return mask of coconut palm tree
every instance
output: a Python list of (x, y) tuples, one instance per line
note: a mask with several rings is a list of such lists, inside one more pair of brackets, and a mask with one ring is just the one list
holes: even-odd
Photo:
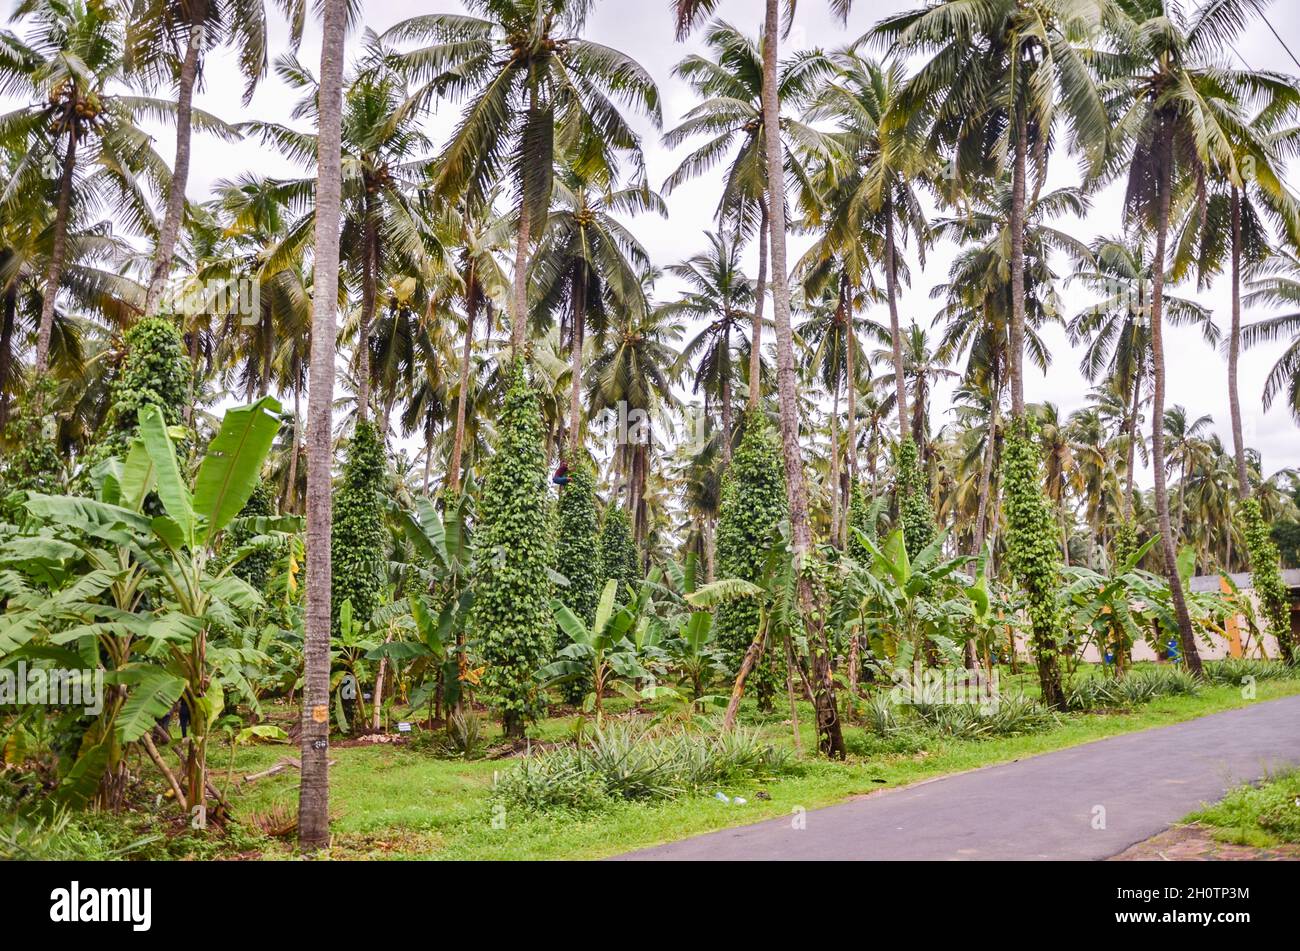
[[(153, 314), (161, 301), (181, 230), (191, 158), (192, 132), (197, 123), (192, 97), (203, 73), (205, 56), (220, 47), (232, 47), (245, 82), (243, 104), (248, 107), (258, 83), (267, 71), (267, 32), (264, 0), (129, 0), (129, 18), (125, 38), (127, 69), (150, 87), (175, 80), (177, 90), (175, 103), (176, 135), (175, 158), (165, 192), (165, 208), (157, 237), (145, 302), (145, 314)], [(303, 0), (276, 0), (289, 20), (291, 45), (296, 49), (302, 37)]]
[(619, 100), (647, 116), (658, 129), (662, 121), (657, 86), (645, 70), (625, 54), (581, 38), (593, 5), (589, 0), (467, 0), (467, 8), (482, 15), (428, 14), (405, 20), (386, 32), (385, 39), (428, 43), (397, 56), (398, 66), (418, 84), (413, 99), (429, 104), (436, 95), (468, 101), (458, 125), (435, 162), (433, 190), (448, 201), (464, 195), (469, 208), (481, 206), (496, 185), (508, 176), (514, 189), (517, 227), (512, 294), (510, 300), (512, 352), (519, 352), (525, 339), (529, 247), (545, 219), (551, 203), (557, 147), (569, 143), (585, 169), (616, 169), (620, 152), (636, 159), (640, 140), (614, 102)]
[[(1300, 202), (1284, 181), (1286, 157), (1300, 153), (1300, 126), (1288, 126), (1300, 105), (1300, 91), (1288, 86), (1281, 94), (1271, 99), (1246, 128), (1249, 138), (1237, 143), (1238, 161), (1236, 167), (1223, 169), (1211, 178), (1209, 196), (1203, 208), (1193, 207), (1182, 229), (1176, 256), (1178, 264), (1195, 264), (1199, 286), (1204, 290), (1227, 264), (1230, 274), (1231, 298), (1231, 321), (1226, 346), (1231, 427), (1239, 497), (1244, 500), (1251, 496), (1241, 418), (1238, 370), (1241, 342), (1241, 287), (1243, 270), (1261, 264), (1271, 253), (1268, 221), (1294, 246), (1300, 245)], [(1247, 177), (1240, 181), (1231, 177), (1238, 170)]]
[[(934, 154), (923, 149), (910, 126), (892, 120), (898, 111), (896, 100), (906, 78), (900, 62), (882, 66), (851, 48), (832, 57), (837, 71), (834, 81), (821, 86), (808, 108), (809, 119), (837, 121), (842, 160), (829, 163), (826, 208), (818, 223), (825, 234), (823, 241), (855, 261), (855, 252), (870, 249), (872, 258), (882, 259), (894, 366), (895, 400), (901, 433), (908, 414), (903, 368), (903, 344), (898, 312), (899, 282), (908, 280), (906, 266), (901, 260), (900, 245), (904, 245), (912, 234), (923, 266), (928, 238), (926, 218), (916, 189), (934, 171)], [(865, 261), (854, 270), (865, 270)]]
[(1023, 350), (1025, 319), (1025, 229), (1031, 161), (1035, 195), (1044, 181), (1058, 115), (1067, 127), (1071, 144), (1092, 168), (1101, 165), (1110, 123), (1100, 89), (1093, 75), (1089, 53), (1097, 25), (1091, 7), (1066, 0), (992, 0), (974, 5), (966, 0), (946, 0), (883, 19), (868, 36), (897, 55), (923, 54), (929, 57), (895, 97), (896, 114), (886, 121), (924, 129), (933, 150), (952, 149), (953, 159), (947, 187), (968, 190), (975, 179), (1002, 176), (1010, 164), (1009, 253), (1011, 292), (1009, 379), (1013, 419), (1024, 415)]
[[(831, 431), (831, 477), (833, 514), (847, 509), (848, 489), (857, 477), (856, 450), (857, 395), (865, 377), (870, 377), (870, 365), (862, 346), (862, 335), (866, 335), (879, 345), (889, 341), (889, 330), (862, 314), (869, 291), (838, 258), (820, 260), (821, 251), (815, 246), (803, 263), (811, 263), (811, 270), (804, 284), (807, 316), (798, 326), (799, 337), (809, 352), (804, 367), (832, 396)], [(837, 435), (841, 391), (847, 392), (846, 431), (842, 449)], [(842, 483), (838, 476), (844, 472), (848, 481)], [(840, 534), (833, 533), (832, 537), (840, 541)], [(841, 451), (844, 456), (843, 467), (840, 460)]]
[[(118, 7), (107, 4), (67, 4), (45, 0), (28, 0), (18, 6), (14, 17), (33, 21), (25, 41), (8, 32), (3, 35), (7, 55), (0, 62), (0, 88), (29, 97), (35, 102), (0, 116), (0, 143), (23, 154), (0, 195), (0, 208), (6, 217), (17, 214), (19, 208), (39, 200), (53, 205), (52, 232), (35, 354), (35, 372), (42, 373), (48, 365), (55, 310), (68, 257), (69, 229), (78, 205), (108, 204), (118, 222), (148, 237), (154, 231), (154, 219), (141, 179), (161, 191), (169, 177), (165, 164), (152, 148), (152, 139), (138, 124), (144, 119), (169, 121), (175, 111), (167, 101), (122, 92), (127, 77), (123, 25)], [(234, 132), (208, 115), (195, 112), (195, 122), (229, 136)]]
[(1300, 423), (1300, 256), (1291, 250), (1274, 255), (1256, 268), (1247, 284), (1248, 292), (1242, 302), (1249, 307), (1268, 306), (1291, 309), (1288, 313), (1260, 320), (1244, 328), (1242, 332), (1242, 344), (1248, 348), (1290, 337), (1289, 343), (1266, 377), (1262, 395), (1263, 408), (1269, 409), (1279, 394), (1285, 395), (1292, 417)]
[(752, 329), (750, 316), (753, 309), (754, 286), (741, 270), (739, 240), (724, 234), (707, 232), (708, 248), (685, 261), (669, 267), (666, 272), (685, 282), (689, 289), (676, 301), (663, 306), (663, 313), (704, 323), (704, 327), (683, 346), (679, 360), (682, 371), (689, 368), (694, 392), (704, 391), (706, 414), (714, 397), (720, 402), (722, 426), (719, 448), (723, 467), (730, 462), (734, 438), (732, 393), (736, 372), (736, 355), (750, 346), (745, 332)]
[[(369, 34), (360, 68), (346, 85), (343, 110), (343, 223), (340, 242), (349, 280), (359, 291), (359, 307), (344, 327), (355, 340), (353, 355), (358, 420), (369, 419), (374, 371), (372, 364), (372, 334), (380, 288), (396, 275), (423, 274), (440, 265), (443, 252), (437, 237), (415, 202), (415, 191), (423, 181), (424, 157), (433, 147), (420, 128), (420, 99), (408, 95), (399, 75), (385, 66), (387, 53), (374, 36)], [(280, 182), (281, 192), (292, 197), (301, 214), (271, 260), (278, 261), (301, 254), (313, 231), (310, 178)], [(279, 123), (252, 121), (242, 127), (308, 168), (316, 155), (316, 134), (298, 131)], [(318, 84), (314, 74), (290, 55), (277, 59), (276, 72), (287, 85), (304, 93), (295, 109), (295, 117), (316, 120)]]
[[(192, 277), (199, 286), (213, 288), (251, 275), (258, 283), (255, 313), (236, 312), (225, 315), (216, 333), (215, 363), (237, 374), (236, 386), (249, 402), (272, 391), (273, 384), (291, 392), (296, 374), (276, 361), (281, 342), (296, 335), (308, 335), (311, 321), (311, 299), (303, 268), (304, 255), (287, 258), (280, 249), (294, 221), (289, 197), (280, 182), (253, 175), (244, 175), (233, 181), (218, 181), (214, 186), (217, 195), (207, 210), (215, 216), (207, 228), (190, 227), (191, 239), (197, 264)], [(191, 328), (192, 341), (198, 334)]]
[[(909, 436), (916, 444), (923, 459), (927, 456), (930, 431), (930, 395), (935, 384), (943, 380), (957, 378), (959, 374), (948, 367), (948, 358), (931, 345), (929, 336), (923, 328), (914, 323), (905, 332), (903, 338), (903, 367), (905, 388), (910, 389), (910, 418), (902, 436)], [(882, 393), (882, 401), (892, 410), (897, 386), (894, 378), (892, 349), (879, 349), (873, 353), (872, 361), (889, 371), (876, 378), (876, 385)]]
[(625, 491), (626, 508), (632, 519), (634, 536), (638, 544), (646, 540), (650, 525), (646, 491), (651, 471), (651, 456), (655, 449), (654, 422), (663, 410), (675, 406), (677, 399), (673, 392), (679, 366), (675, 346), (683, 334), (683, 326), (674, 320), (671, 313), (652, 306), (638, 315), (631, 315), (617, 322), (607, 335), (605, 348), (593, 356), (585, 375), (588, 417), (593, 418), (608, 411), (619, 417), (618, 425), (628, 430), (617, 433), (614, 464)]
[(1181, 537), (1184, 531), (1186, 511), (1186, 489), (1190, 472), (1201, 463), (1209, 446), (1206, 437), (1213, 425), (1213, 418), (1207, 414), (1192, 419), (1185, 407), (1176, 404), (1166, 409), (1164, 426), (1167, 451), (1166, 464), (1171, 472), (1179, 472), (1179, 485), (1175, 536)]
[[(48, 357), (49, 368), (56, 379), (84, 385), (88, 370), (87, 336), (100, 331), (120, 331), (130, 322), (143, 300), (143, 289), (124, 272), (134, 254), (130, 244), (114, 234), (111, 221), (85, 220), (92, 207), (80, 202), (73, 204), (67, 225), (64, 264), (60, 279), (63, 307), (56, 307), (51, 318)], [(0, 226), (0, 432), (8, 419), (13, 398), (29, 389), (32, 380), (24, 363), (44, 312), (47, 269), (54, 237), (55, 209), (38, 194), (29, 205), (14, 201)], [(88, 318), (100, 325), (99, 329), (86, 323)], [(21, 160), (15, 155), (13, 166)]]
[[(719, 228), (746, 240), (755, 235), (759, 246), (751, 333), (749, 409), (759, 406), (763, 318), (769, 268), (770, 204), (763, 91), (764, 45), (730, 23), (715, 21), (708, 25), (704, 39), (709, 55), (691, 54), (677, 65), (673, 74), (688, 84), (701, 101), (687, 112), (680, 124), (663, 135), (666, 146), (675, 147), (702, 135), (708, 139), (693, 149), (663, 183), (667, 195), (686, 182), (725, 161), (724, 184), (716, 212)], [(798, 109), (814, 95), (818, 85), (834, 68), (820, 51), (801, 51), (776, 66), (780, 117), (779, 122), (786, 178), (800, 184), (800, 204), (808, 205), (812, 194), (807, 156), (825, 156), (830, 143), (826, 136), (798, 118)]]
[(600, 347), (609, 328), (611, 314), (620, 314), (635, 322), (648, 307), (640, 276), (650, 265), (649, 255), (636, 237), (616, 218), (615, 214), (653, 212), (666, 217), (666, 207), (659, 195), (643, 185), (610, 190), (602, 175), (594, 180), (577, 167), (564, 166), (554, 181), (554, 200), (531, 261), (532, 310), (544, 322), (559, 313), (562, 333), (567, 326), (571, 365), (571, 383), (568, 443), (569, 456), (576, 459), (581, 443), (581, 389), (583, 349), (589, 333)]
[(1107, 425), (1097, 407), (1089, 406), (1075, 411), (1069, 415), (1067, 425), (1078, 474), (1079, 495), (1083, 517), (1090, 529), (1088, 546), (1090, 567), (1096, 569), (1101, 565), (1099, 555), (1104, 548), (1109, 529), (1108, 506), (1122, 495), (1112, 455)]
[[(791, 552), (798, 567), (812, 554), (812, 540), (808, 512), (808, 498), (799, 442), (798, 401), (786, 241), (787, 229), (784, 145), (782, 141), (780, 118), (779, 56), (780, 0), (766, 0), (763, 34), (762, 111), (769, 208), (773, 305), (781, 436), (786, 476), (791, 532)], [(838, 711), (835, 703), (830, 652), (810, 574), (799, 570), (798, 595), (807, 623), (812, 625), (809, 636), (820, 751), (831, 758), (841, 758), (845, 755)], [(715, 0), (675, 0), (678, 38), (684, 37), (714, 8)], [(831, 7), (844, 22), (852, 0), (832, 0)]]
[(447, 236), (448, 244), (454, 246), (455, 272), (457, 279), (448, 291), (448, 296), (458, 298), (464, 321), (463, 340), (455, 396), (457, 404), (452, 446), (447, 468), (448, 491), (458, 492), (461, 484), (468, 403), (472, 395), (471, 385), (474, 378), (471, 367), (476, 328), (481, 311), (489, 332), (492, 324), (493, 300), (503, 300), (508, 280), (497, 258), (498, 250), (505, 248), (509, 240), (510, 220), (505, 216), (491, 214), (492, 202), (488, 201), (477, 211), (470, 211), (461, 203), (444, 205), (445, 223), (438, 229)]
[[(1090, 253), (1066, 280), (1067, 286), (1075, 282), (1102, 297), (1075, 315), (1066, 326), (1073, 342), (1085, 346), (1079, 369), (1091, 383), (1106, 378), (1114, 391), (1124, 394), (1122, 425), (1126, 458), (1124, 506), (1128, 518), (1132, 515), (1136, 475), (1135, 452), (1144, 446), (1138, 432), (1138, 416), (1151, 384), (1152, 368), (1150, 317), (1153, 284), (1152, 263), (1146, 238), (1140, 232), (1133, 235), (1096, 239)], [(1199, 327), (1208, 344), (1216, 344), (1220, 335), (1209, 310), (1192, 299), (1165, 293), (1164, 316), (1173, 325)]]
[(331, 610), (332, 416), (339, 267), (339, 235), (342, 199), (341, 136), (347, 0), (323, 0), (323, 26), (316, 136), (318, 174), (315, 191), (313, 309), (308, 422), (307, 589), (303, 711), (301, 721), (301, 771), (298, 822), (300, 847), (313, 852), (329, 844), (329, 791), (328, 758)]
[(1039, 441), (1043, 453), (1046, 494), (1054, 509), (1060, 526), (1062, 558), (1065, 565), (1071, 564), (1069, 547), (1071, 515), (1067, 501), (1069, 497), (1082, 491), (1082, 475), (1076, 456), (1076, 448), (1066, 421), (1062, 419), (1058, 406), (1050, 401), (1030, 407), (1039, 429)]
[(1155, 235), (1150, 314), (1152, 358), (1152, 454), (1156, 510), (1164, 559), (1185, 662), (1198, 677), (1203, 670), (1178, 570), (1169, 510), (1164, 437), (1166, 374), (1163, 334), (1165, 269), (1169, 266), (1168, 241), (1176, 196), (1189, 193), (1196, 208), (1204, 202), (1203, 180), (1213, 169), (1228, 169), (1234, 182), (1242, 180), (1237, 143), (1248, 140), (1248, 122), (1241, 109), (1262, 94), (1283, 95), (1289, 81), (1280, 76), (1250, 71), (1238, 71), (1217, 65), (1218, 52), (1241, 32), (1256, 4), (1251, 0), (1224, 0), (1206, 5), (1188, 20), (1175, 0), (1116, 0), (1121, 15), (1115, 32), (1124, 74), (1121, 102), (1113, 133), (1108, 176), (1126, 175), (1125, 209), (1129, 218)]

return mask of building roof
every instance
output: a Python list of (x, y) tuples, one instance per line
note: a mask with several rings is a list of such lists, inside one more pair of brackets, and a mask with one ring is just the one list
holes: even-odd
[[(1195, 576), (1189, 580), (1189, 589), (1194, 592), (1221, 591), (1221, 576), (1217, 574)], [(1228, 576), (1237, 587), (1244, 590), (1253, 588), (1251, 572), (1230, 573)], [(1284, 569), (1282, 573), (1283, 581), (1289, 589), (1300, 589), (1300, 569)]]

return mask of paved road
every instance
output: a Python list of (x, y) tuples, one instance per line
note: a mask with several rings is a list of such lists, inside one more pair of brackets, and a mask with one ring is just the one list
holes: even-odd
[[(1292, 696), (1169, 726), (1137, 732), (897, 789), (887, 790), (806, 814), (806, 828), (794, 829), (790, 817), (721, 831), (621, 856), (633, 860), (850, 859), (988, 860), (1105, 859), (1161, 831), (1206, 801), (1217, 800), (1229, 787), (1264, 777), (1269, 770), (1300, 763), (1300, 696)], [(1092, 828), (1097, 806), (1104, 807), (1105, 829)]]

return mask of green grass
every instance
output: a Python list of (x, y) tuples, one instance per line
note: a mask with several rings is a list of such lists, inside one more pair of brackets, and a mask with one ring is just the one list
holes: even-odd
[[(330, 754), (338, 763), (331, 772), (331, 810), (335, 840), (332, 855), (342, 858), (535, 859), (598, 858), (731, 826), (792, 814), (796, 808), (813, 809), (855, 796), (1151, 727), (1166, 725), (1249, 704), (1236, 687), (1205, 687), (1193, 696), (1162, 697), (1129, 713), (1067, 715), (1046, 732), (973, 741), (923, 736), (922, 748), (890, 755), (852, 756), (844, 763), (829, 763), (806, 752), (799, 774), (761, 785), (738, 786), (724, 791), (748, 798), (746, 806), (725, 805), (705, 795), (656, 804), (619, 803), (592, 815), (494, 813), (491, 792), (494, 772), (511, 768), (509, 760), (467, 762), (434, 758), (430, 754), (394, 747), (334, 749)], [(237, 810), (243, 814), (296, 803), (297, 777), (292, 771), (254, 783), (232, 795)], [(763, 720), (747, 707), (741, 718), (774, 744), (792, 745), (789, 726), (776, 717)], [(246, 774), (274, 763), (286, 750), (268, 746), (238, 752), (237, 774)], [(1300, 680), (1260, 683), (1257, 701), (1300, 693)], [(550, 740), (562, 739), (571, 731), (569, 720), (550, 720), (538, 725), (535, 735)], [(845, 729), (850, 750), (881, 746), (859, 727)], [(804, 751), (815, 749), (810, 707), (800, 709)], [(269, 857), (289, 855), (288, 846), (270, 842), (264, 853)]]
[(1216, 838), (1233, 844), (1267, 848), (1279, 845), (1300, 843), (1300, 770), (1292, 770), (1273, 777), (1257, 785), (1246, 785), (1233, 790), (1220, 801), (1188, 816), (1184, 821), (1200, 823), (1211, 828)]
[[(1074, 713), (1039, 733), (963, 740), (924, 730), (912, 716), (900, 732), (882, 737), (859, 726), (846, 726), (847, 762), (828, 762), (816, 756), (811, 707), (800, 707), (801, 737), (805, 753), (794, 773), (766, 783), (745, 782), (723, 790), (747, 798), (746, 805), (727, 805), (712, 799), (712, 793), (656, 803), (617, 803), (587, 814), (501, 812), (492, 795), (494, 774), (512, 768), (512, 759), (470, 761), (441, 758), (425, 748), (384, 745), (330, 749), (333, 858), (510, 859), (599, 858), (740, 824), (791, 815), (796, 808), (813, 809), (856, 796), (1143, 729), (1157, 727), (1300, 692), (1300, 679), (1279, 679), (1258, 683), (1256, 700), (1246, 699), (1235, 686), (1204, 686), (1193, 695), (1167, 695), (1127, 712)], [(188, 832), (172, 807), (140, 808), (121, 816), (76, 815), (67, 834), (86, 858), (207, 858), (225, 855), (272, 858), (293, 857), (293, 843), (268, 838), (252, 828), (252, 817), (277, 810), (290, 815), (296, 810), (298, 773), (291, 769), (230, 791), (239, 823), (227, 835)], [(297, 750), (281, 743), (237, 748), (234, 775), (238, 777), (264, 770)], [(784, 713), (762, 718), (746, 700), (740, 721), (774, 746), (794, 747)], [(1252, 828), (1246, 809), (1266, 810), (1257, 790), (1238, 792), (1214, 809), (1233, 810), (1224, 827)], [(545, 719), (530, 731), (537, 742), (561, 743), (573, 735), (574, 717)], [(214, 747), (210, 761), (213, 781), (224, 790), (230, 749)], [(1004, 693), (1036, 693), (1030, 674), (1001, 677)], [(627, 701), (611, 700), (610, 716), (627, 715)], [(293, 711), (280, 706), (273, 716), (292, 720)], [(153, 806), (157, 787), (138, 800)], [(140, 774), (152, 781), (152, 769), (142, 761)]]

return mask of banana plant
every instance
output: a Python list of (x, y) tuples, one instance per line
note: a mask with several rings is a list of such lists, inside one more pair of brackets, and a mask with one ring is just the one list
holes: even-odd
[(602, 593), (590, 628), (558, 599), (551, 601), (555, 619), (570, 641), (559, 653), (559, 659), (541, 668), (535, 676), (544, 688), (585, 678), (591, 685), (591, 690), (583, 700), (584, 712), (594, 712), (598, 722), (603, 718), (603, 695), (617, 680), (632, 681), (649, 678), (651, 674), (640, 662), (630, 636), (639, 625), (648, 625), (649, 619), (638, 608), (636, 599), (629, 605), (616, 605), (617, 579), (608, 579)]
[(377, 647), (372, 628), (354, 618), (351, 600), (347, 599), (340, 605), (337, 631), (331, 637), (331, 692), (334, 697), (334, 711), (337, 728), (343, 733), (351, 732), (346, 712), (347, 707), (353, 700), (362, 720), (366, 719), (366, 704), (361, 685), (369, 680), (366, 658)]
[[(419, 632), (419, 638), (434, 659), (430, 668), (437, 676), (426, 682), (417, 703), (428, 697), (440, 696), (450, 706), (459, 707), (479, 677), (469, 665), (468, 623), (473, 605), (473, 542), (470, 526), (472, 514), (469, 490), (448, 496), (441, 514), (428, 497), (416, 497), (413, 510), (395, 506), (392, 515), (411, 547), (414, 556), (412, 562), (401, 567), (424, 582), (424, 594), (412, 595), (409, 603), (413, 622)], [(443, 663), (449, 659), (455, 669), (447, 669)], [(424, 672), (424, 665), (415, 672)]]
[(713, 616), (708, 610), (695, 610), (680, 623), (675, 637), (666, 641), (664, 647), (672, 667), (689, 684), (692, 699), (698, 703), (704, 699), (706, 686), (718, 677), (726, 674), (728, 669), (723, 653), (716, 647), (716, 633), (713, 628)]
[(1080, 650), (1085, 649), (1087, 640), (1095, 640), (1104, 651), (1113, 657), (1117, 675), (1123, 676), (1134, 644), (1145, 637), (1144, 631), (1151, 631), (1150, 609), (1167, 583), (1146, 572), (1137, 570), (1137, 566), (1159, 539), (1155, 535), (1108, 575), (1080, 566), (1062, 568), (1066, 582), (1062, 595), (1071, 621), (1069, 628), (1086, 633), (1086, 639)]
[(729, 732), (734, 725), (743, 691), (745, 681), (769, 643), (777, 640), (774, 633), (790, 636), (788, 607), (794, 603), (794, 576), (785, 539), (788, 523), (782, 523), (783, 539), (771, 547), (766, 555), (759, 583), (735, 578), (720, 579), (703, 586), (687, 596), (687, 601), (698, 610), (708, 610), (732, 599), (752, 598), (758, 601), (758, 619), (755, 636), (744, 656), (724, 712), (723, 729)]
[[(1213, 646), (1215, 636), (1226, 637), (1226, 620), (1236, 611), (1231, 599), (1216, 591), (1194, 592), (1189, 591), (1189, 582), (1195, 571), (1196, 553), (1192, 546), (1186, 544), (1178, 551), (1176, 563), (1180, 583), (1183, 587), (1186, 606), (1194, 629), (1208, 648)], [(1157, 654), (1167, 651), (1175, 654), (1178, 650), (1178, 623), (1169, 586), (1164, 577), (1152, 575), (1149, 593), (1149, 603), (1154, 622), (1150, 627), (1148, 642)]]
[(977, 580), (969, 593), (956, 574), (971, 560), (969, 556), (940, 559), (946, 533), (939, 535), (913, 559), (909, 559), (901, 529), (893, 531), (881, 546), (857, 528), (853, 529), (858, 544), (871, 555), (872, 563), (850, 572), (847, 582), (858, 598), (861, 612), (868, 624), (870, 644), (877, 657), (890, 657), (896, 667), (910, 667), (920, 651), (953, 663), (960, 661), (960, 641), (965, 637), (963, 630), (978, 610), (981, 589)]
[[(227, 688), (255, 698), (241, 670), (250, 657), (246, 649), (214, 643), (216, 634), (237, 632), (263, 603), (262, 596), (231, 571), (255, 548), (217, 555), (220, 536), (251, 496), (280, 423), (278, 402), (269, 396), (249, 406), (229, 409), (201, 462), (192, 485), (183, 478), (173, 439), (158, 406), (145, 406), (138, 411), (139, 432), (123, 459), (110, 459), (95, 472), (96, 498), (29, 494), (25, 506), (30, 518), (29, 534), (6, 539), (0, 549), (0, 594), (7, 602), (0, 620), (0, 664), (29, 656), (80, 669), (101, 669), (110, 694), (101, 713), (84, 733), (75, 761), (59, 786), (62, 798), (84, 803), (101, 783), (119, 774), (127, 744), (142, 743), (200, 827), (207, 823), (207, 746), (210, 732), (224, 708)], [(183, 785), (154, 748), (149, 734), (179, 699), (188, 709), (190, 731), (183, 757)]]

